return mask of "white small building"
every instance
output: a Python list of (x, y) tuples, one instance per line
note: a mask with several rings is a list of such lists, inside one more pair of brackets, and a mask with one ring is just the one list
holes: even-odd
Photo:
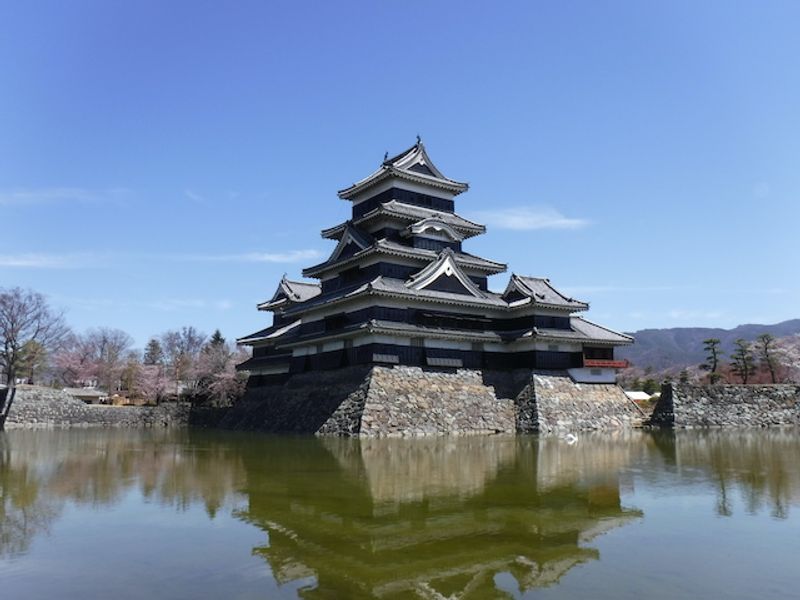
[(651, 395), (643, 391), (630, 391), (626, 390), (625, 393), (627, 397), (631, 400), (635, 402), (648, 402), (652, 399)]

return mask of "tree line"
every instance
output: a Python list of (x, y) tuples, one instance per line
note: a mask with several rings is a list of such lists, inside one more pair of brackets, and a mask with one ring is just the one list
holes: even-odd
[(720, 338), (711, 338), (704, 340), (704, 350), (707, 355), (705, 362), (698, 367), (707, 373), (707, 379), (710, 384), (737, 381), (743, 384), (754, 383), (770, 383), (793, 382), (800, 374), (800, 338), (796, 340), (791, 338), (777, 339), (769, 333), (763, 333), (753, 342), (740, 338), (735, 341), (733, 349), (727, 356), (728, 360), (725, 360), (726, 353), (722, 350)]
[(93, 328), (82, 333), (72, 331), (61, 313), (52, 309), (41, 293), (20, 288), (0, 289), (0, 375), (4, 375), (7, 385), (0, 393), (0, 429), (10, 409), (17, 381), (57, 387), (96, 387), (111, 395), (115, 393), (149, 403), (158, 403), (166, 400), (183, 399), (214, 406), (228, 406), (243, 393), (247, 377), (235, 369), (236, 364), (245, 360), (249, 355), (245, 350), (226, 340), (217, 329), (210, 337), (191, 326), (166, 331), (151, 338), (143, 352), (135, 349), (133, 339), (123, 330), (107, 327)]
[(657, 372), (650, 368), (630, 367), (620, 374), (620, 382), (626, 389), (641, 390), (652, 395), (660, 390), (662, 381), (678, 381), (682, 383), (708, 384), (731, 383), (753, 384), (776, 383), (800, 383), (800, 334), (779, 338), (765, 332), (752, 341), (741, 338), (735, 341), (732, 349), (727, 352), (723, 349), (721, 340), (717, 338), (708, 338), (702, 342), (706, 358), (701, 364), (679, 368), (675, 367)]

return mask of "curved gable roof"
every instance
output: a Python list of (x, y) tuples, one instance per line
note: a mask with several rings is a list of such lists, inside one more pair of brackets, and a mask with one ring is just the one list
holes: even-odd
[(458, 282), (457, 286), (464, 290), (464, 293), (479, 298), (486, 297), (477, 286), (459, 267), (455, 259), (455, 253), (449, 248), (445, 248), (436, 259), (410, 278), (405, 285), (410, 288), (420, 290), (436, 284), (441, 278), (447, 278)]
[(290, 304), (294, 304), (304, 302), (313, 298), (321, 293), (321, 288), (319, 284), (307, 282), (300, 282), (288, 280), (284, 275), (271, 299), (257, 305), (258, 310), (272, 310)]
[(379, 169), (367, 177), (338, 192), (338, 196), (343, 199), (351, 199), (373, 186), (389, 178), (394, 177), (412, 182), (445, 190), (455, 195), (466, 191), (469, 187), (467, 183), (459, 182), (446, 177), (441, 172), (430, 159), (424, 146), (418, 137), (417, 143), (403, 152), (391, 158), (385, 158)]
[[(589, 304), (564, 295), (560, 292), (550, 283), (549, 279), (523, 276), (513, 274), (503, 294), (504, 299), (516, 293), (528, 298), (534, 303), (555, 308), (565, 308), (573, 310), (588, 310)], [(511, 305), (513, 300), (509, 301)]]

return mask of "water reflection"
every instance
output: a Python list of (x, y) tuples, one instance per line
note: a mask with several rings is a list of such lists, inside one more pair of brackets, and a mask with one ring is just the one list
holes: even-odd
[(716, 495), (716, 512), (721, 516), (731, 516), (734, 511), (734, 499), (740, 498), (747, 514), (756, 514), (766, 510), (773, 518), (786, 519), (790, 507), (800, 505), (800, 438), (796, 429), (739, 430), (704, 430), (689, 432), (659, 432), (655, 438), (662, 455), (675, 466), (681, 479), (686, 482), (698, 482), (712, 487)]
[[(793, 431), (585, 434), (573, 446), (556, 438), (514, 437), (372, 440), (293, 438), (190, 431), (60, 430), (0, 433), (0, 562), (28, 554), (37, 536), (48, 535), (71, 508), (79, 508), (87, 521), (124, 503), (130, 519), (140, 505), (157, 505), (177, 520), (192, 507), (201, 507), (210, 521), (221, 511), (264, 532), (262, 545), (247, 541), (260, 569), (287, 592), (306, 598), (349, 597), (499, 597), (554, 584), (576, 565), (601, 559), (592, 541), (600, 534), (645, 516), (634, 507), (636, 487), (682, 487), (708, 494), (718, 515), (732, 515), (742, 503), (747, 514), (766, 513), (784, 519), (800, 499), (800, 437)], [(214, 568), (215, 558), (210, 553), (207, 564), (194, 565), (200, 571)], [(91, 547), (86, 552), (99, 556), (109, 548)]]
[[(240, 516), (269, 532), (269, 543), (257, 549), (281, 583), (308, 578), (303, 598), (362, 596), (497, 597), (497, 575), (511, 575), (519, 589), (525, 590), (555, 582), (572, 566), (598, 557), (597, 551), (585, 545), (596, 535), (640, 516), (639, 512), (621, 506), (619, 475), (638, 446), (628, 440), (609, 441), (590, 450), (555, 440), (496, 438), (361, 441), (355, 440), (287, 441), (293, 452), (253, 454), (246, 461), (248, 506)], [(556, 456), (564, 468), (559, 472), (538, 466)]]
[(211, 518), (223, 505), (234, 503), (235, 490), (242, 486), (243, 468), (234, 448), (218, 443), (193, 443), (189, 432), (147, 431), (56, 430), (52, 431), (16, 431), (0, 435), (0, 556), (11, 556), (25, 552), (34, 536), (48, 531), (68, 503), (100, 509), (117, 504), (132, 489), (138, 489), (144, 499), (184, 511), (194, 502), (202, 502)]

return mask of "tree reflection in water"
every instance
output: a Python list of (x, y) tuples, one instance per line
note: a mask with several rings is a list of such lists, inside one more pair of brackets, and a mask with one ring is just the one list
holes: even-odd
[(800, 455), (800, 437), (795, 429), (771, 429), (729, 430), (715, 429), (680, 432), (657, 432), (655, 439), (664, 456), (677, 467), (680, 478), (683, 482), (712, 483), (717, 491), (716, 513), (722, 516), (732, 516), (734, 496), (740, 497), (747, 512), (753, 515), (767, 509), (773, 518), (787, 519), (790, 506), (800, 504), (800, 471), (798, 467)]
[[(575, 565), (600, 558), (591, 542), (597, 535), (642, 517), (641, 511), (625, 507), (621, 497), (638, 484), (714, 487), (719, 515), (734, 512), (739, 496), (749, 514), (765, 511), (781, 519), (800, 498), (800, 441), (792, 431), (645, 433), (583, 435), (574, 446), (555, 438), (517, 437), (484, 437), (401, 440), (322, 439), (195, 431), (58, 430), (54, 431), (12, 431), (0, 435), (0, 559), (25, 554), (37, 535), (47, 535), (69, 504), (100, 512), (119, 505), (131, 496), (179, 514), (200, 505), (211, 520), (222, 510), (266, 532), (264, 544), (253, 549), (278, 583), (306, 598), (343, 597), (498, 597), (553, 584)], [(212, 555), (198, 568), (214, 568)]]
[(12, 556), (26, 551), (33, 537), (48, 530), (67, 502), (100, 508), (114, 506), (131, 490), (138, 489), (145, 499), (181, 510), (202, 501), (210, 518), (224, 505), (234, 506), (235, 490), (240, 489), (243, 472), (234, 447), (202, 435), (196, 436), (185, 431), (91, 430), (18, 431), (0, 433), (0, 555)]

